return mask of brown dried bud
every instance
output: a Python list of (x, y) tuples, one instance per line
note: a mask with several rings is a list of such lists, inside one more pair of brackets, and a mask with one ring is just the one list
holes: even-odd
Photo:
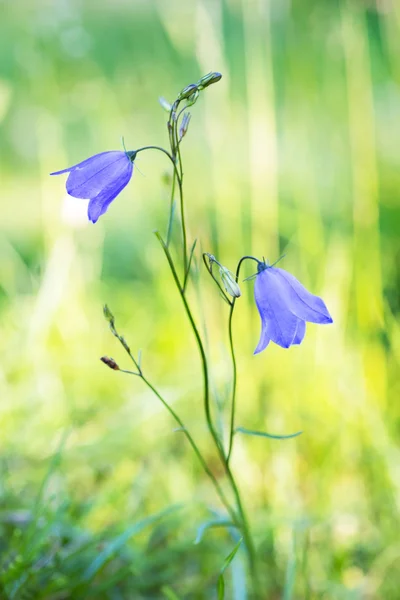
[(113, 370), (120, 370), (119, 367), (116, 362), (111, 358), (106, 356), (102, 356), (100, 360), (110, 368)]

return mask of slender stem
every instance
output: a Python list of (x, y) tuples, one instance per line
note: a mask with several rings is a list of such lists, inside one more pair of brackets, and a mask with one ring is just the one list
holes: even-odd
[(237, 524), (237, 515), (230, 505), (223, 491), (223, 490), (215, 476), (208, 466), (199, 449), (193, 438), (178, 415), (168, 403), (160, 394), (157, 390), (142, 373), (141, 377), (144, 382), (152, 391), (157, 397), (175, 420), (187, 438), (190, 444), (201, 464), (204, 470), (212, 482), (221, 501), (227, 510), (235, 524)]
[(172, 163), (174, 167), (174, 169), (179, 180), (179, 174), (177, 170), (175, 161), (173, 157), (168, 151), (163, 148), (159, 146), (151, 145), (148, 146), (142, 147), (137, 150), (136, 149), (136, 154), (143, 151), (152, 149), (157, 150), (162, 152), (169, 158)]
[[(187, 236), (185, 215), (185, 211), (183, 195), (182, 188), (183, 172), (181, 168), (181, 176), (179, 180), (180, 203), (181, 221), (182, 232), (183, 240), (183, 255), (184, 271), (185, 277), (188, 270), (188, 266), (187, 243)], [(181, 163), (179, 144), (178, 146), (178, 155), (179, 163)]]
[(171, 191), (170, 205), (169, 218), (167, 230), (167, 241), (166, 243), (167, 247), (169, 246), (172, 233), (173, 218), (174, 212), (174, 199), (175, 193), (176, 173), (174, 169)]
[(159, 232), (154, 232), (160, 242), (170, 266), (172, 274), (182, 300), (187, 315), (194, 333), (197, 345), (200, 353), (204, 384), (204, 404), (207, 423), (209, 430), (219, 451), (222, 452), (222, 456), (224, 457), (223, 449), (216, 430), (212, 422), (209, 392), (209, 379), (207, 359), (202, 341), (187, 300), (185, 294), (181, 285), (170, 253)]
[(186, 297), (180, 285), (178, 276), (171, 256), (159, 232), (155, 233), (160, 242), (170, 266), (173, 277), (181, 297), (197, 343), (201, 358), (204, 386), (204, 404), (207, 424), (211, 435), (214, 441), (235, 497), (237, 507), (241, 521), (241, 528), (248, 552), (250, 568), (255, 587), (257, 587), (256, 556), (248, 522), (241, 500), (239, 491), (228, 462), (225, 455), (223, 447), (212, 421), (210, 406), (208, 364), (203, 344)]
[(232, 324), (236, 298), (233, 298), (230, 308), (228, 325), (229, 341), (231, 355), (232, 365), (232, 386), (231, 409), (229, 440), (228, 451), (226, 459), (228, 464), (229, 464), (230, 459), (233, 447), (233, 443), (235, 423), (236, 396), (237, 374), (237, 368), (236, 361), (233, 338)]
[[(215, 276), (212, 270), (212, 263), (210, 257), (208, 253), (203, 253), (203, 261), (207, 269), (214, 281), (217, 285), (224, 300), (231, 306), (232, 303), (225, 291)], [(219, 265), (218, 261), (215, 260), (213, 261)], [(208, 261), (207, 263), (207, 259), (208, 257)]]
[(180, 177), (179, 179), (180, 183), (179, 187), (180, 197), (180, 202), (181, 224), (182, 229), (183, 245), (183, 255), (184, 269), (185, 277), (188, 270), (187, 242), (186, 220), (185, 215), (185, 210), (183, 192), (183, 170), (180, 147), (178, 137), (178, 122), (179, 114), (178, 117), (174, 123), (175, 144), (175, 148), (177, 160), (180, 170)]
[(213, 473), (208, 466), (192, 436), (178, 415), (147, 378), (140, 367), (139, 363), (134, 356), (124, 338), (118, 332), (115, 326), (114, 317), (110, 324), (110, 328), (113, 334), (119, 341), (136, 367), (137, 372), (123, 369), (119, 369), (120, 372), (140, 377), (149, 388), (157, 397), (175, 420), (187, 438), (191, 446), (199, 460), (204, 470), (212, 482), (222, 503), (226, 508), (234, 523), (238, 525), (237, 515), (230, 505), (221, 486)]
[[(230, 422), (229, 443), (227, 457), (227, 463), (229, 463), (233, 447), (233, 442), (235, 427), (236, 397), (237, 375), (237, 369), (233, 338), (233, 332), (232, 328), (233, 322), (233, 313), (234, 311), (236, 298), (233, 297), (230, 308), (228, 325), (229, 341), (232, 362), (233, 374), (231, 405), (231, 417)], [(255, 257), (246, 255), (239, 260), (236, 271), (235, 278), (237, 284), (238, 282), (241, 266), (245, 260), (252, 260), (259, 262)]]
[[(259, 586), (256, 559), (256, 553), (248, 521), (241, 499), (239, 490), (229, 464), (226, 460), (224, 462), (227, 475), (233, 491), (235, 498), (238, 511), (241, 518), (242, 524), (241, 528), (248, 552), (250, 569), (254, 585), (255, 590), (258, 590)], [(259, 597), (257, 593), (257, 598)]]
[[(177, 161), (174, 157), (176, 152), (172, 148), (173, 154), (170, 153), (162, 147), (150, 145), (141, 148), (136, 151), (136, 153), (146, 150), (154, 149), (163, 152), (169, 159), (172, 163), (174, 168), (174, 178), (176, 178), (178, 185), (180, 201), (181, 223), (183, 242), (183, 256), (184, 272), (183, 279), (185, 279), (188, 268), (187, 241), (187, 236), (185, 218), (182, 182), (183, 174), (181, 164), (179, 145), (178, 148), (178, 162), (181, 172), (178, 171)], [(172, 212), (173, 196), (172, 194), (171, 207), (170, 209)], [(170, 228), (170, 223), (168, 226), (168, 231)], [(173, 127), (176, 127), (175, 121)], [(170, 221), (171, 219), (171, 212), (170, 214)]]

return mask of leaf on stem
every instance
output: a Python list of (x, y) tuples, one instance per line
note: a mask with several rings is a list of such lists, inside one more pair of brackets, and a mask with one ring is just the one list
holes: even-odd
[(86, 582), (92, 580), (100, 569), (118, 552), (123, 548), (130, 538), (139, 533), (145, 528), (161, 519), (180, 508), (180, 506), (175, 505), (155, 514), (145, 518), (133, 524), (129, 527), (121, 534), (109, 542), (106, 546), (94, 559), (88, 566), (83, 575), (83, 578)]
[(232, 521), (225, 519), (214, 519), (214, 520), (203, 522), (198, 528), (196, 538), (194, 542), (196, 545), (200, 543), (205, 533), (208, 529), (222, 527), (227, 527), (225, 528), (233, 527), (237, 527)]
[(242, 542), (242, 538), (241, 538), (226, 558), (220, 572), (217, 585), (218, 596), (218, 600), (223, 600), (225, 596), (225, 584), (223, 575), (226, 569), (230, 564), (234, 558)]
[(235, 433), (242, 433), (248, 435), (256, 436), (260, 437), (264, 437), (272, 439), (287, 439), (294, 438), (302, 434), (302, 431), (295, 432), (295, 433), (287, 435), (276, 435), (258, 431), (250, 430), (243, 427), (240, 427), (236, 428)]
[(189, 275), (192, 261), (197, 242), (197, 238), (196, 238), (193, 243), (189, 254), (188, 265), (185, 273), (183, 290), (184, 289), (185, 291)]

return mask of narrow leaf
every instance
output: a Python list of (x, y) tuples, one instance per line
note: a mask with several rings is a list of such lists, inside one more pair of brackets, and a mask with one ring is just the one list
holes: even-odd
[(234, 558), (242, 542), (243, 538), (240, 538), (240, 539), (229, 554), (225, 559), (223, 566), (221, 569), (221, 574), (223, 574), (226, 569), (230, 564)]
[(225, 594), (225, 584), (223, 575), (225, 571), (230, 564), (233, 560), (242, 542), (243, 538), (240, 539), (229, 554), (227, 556), (224, 561), (224, 563), (221, 569), (217, 584), (218, 600), (224, 600)]
[(217, 519), (202, 523), (198, 528), (196, 538), (194, 543), (198, 545), (201, 541), (206, 531), (211, 528), (224, 527), (235, 527), (234, 523), (228, 520), (224, 519)]
[(190, 251), (189, 256), (187, 268), (184, 279), (184, 290), (186, 287), (187, 282), (189, 275), (192, 261), (197, 242), (197, 238), (196, 238), (193, 243)]
[(236, 428), (235, 433), (242, 433), (248, 435), (256, 436), (260, 437), (264, 437), (272, 439), (287, 439), (294, 438), (302, 434), (302, 430), (295, 433), (287, 435), (278, 435), (270, 434), (265, 432), (261, 432), (247, 429), (243, 427), (240, 427)]
[(218, 593), (218, 600), (224, 600), (225, 594), (225, 586), (223, 574), (221, 573), (218, 579), (217, 589)]
[(129, 540), (133, 535), (140, 533), (143, 529), (157, 521), (173, 511), (178, 510), (176, 505), (149, 517), (145, 518), (130, 526), (121, 534), (108, 543), (102, 552), (100, 552), (87, 568), (84, 574), (84, 579), (87, 581), (91, 580), (107, 561), (115, 555)]

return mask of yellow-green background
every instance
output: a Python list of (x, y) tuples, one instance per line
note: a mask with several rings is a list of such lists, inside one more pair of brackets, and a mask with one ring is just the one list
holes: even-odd
[[(167, 143), (166, 116), (156, 100), (161, 95), (172, 101), (181, 88), (213, 69), (224, 77), (199, 97), (183, 147), (189, 237), (233, 270), (242, 254), (253, 254), (273, 261), (286, 251), (282, 265), (327, 302), (335, 323), (329, 327), (308, 326), (303, 345), (286, 350), (273, 346), (253, 357), (260, 329), (250, 281), (242, 284), (243, 297), (237, 303), (234, 328), (240, 377), (238, 393), (238, 425), (278, 434), (304, 431), (296, 440), (277, 441), (237, 436), (233, 464), (249, 515), (264, 573), (265, 598), (374, 599), (396, 600), (399, 596), (400, 416), (400, 10), (397, 0), (167, 0), (67, 1), (0, 1), (0, 309), (1, 581), (4, 597), (65, 598), (212, 598), (219, 569), (233, 542), (223, 530), (208, 532), (199, 546), (193, 544), (198, 526), (219, 506), (213, 490), (168, 414), (139, 380), (108, 370), (98, 359), (106, 353), (128, 368), (127, 358), (109, 332), (101, 312), (107, 301), (134, 353), (142, 349), (145, 372), (185, 420), (217, 474), (223, 477), (204, 425), (200, 360), (154, 230), (166, 231), (169, 161), (154, 152), (141, 154), (131, 182), (96, 225), (64, 213), (65, 176), (50, 178), (50, 174), (104, 150), (120, 149), (122, 134), (128, 149)], [(198, 252), (199, 279), (190, 283), (190, 297), (210, 353), (213, 395), (222, 405), (228, 393), (231, 370), (227, 345), (227, 309), (201, 266)], [(82, 584), (86, 567), (109, 541), (137, 521), (176, 503), (183, 504), (163, 525), (152, 526), (120, 547), (94, 580)], [(244, 555), (227, 578), (228, 598), (244, 598)], [(67, 436), (56, 465), (48, 467), (66, 431)], [(66, 559), (72, 543), (77, 546), (73, 570)]]

